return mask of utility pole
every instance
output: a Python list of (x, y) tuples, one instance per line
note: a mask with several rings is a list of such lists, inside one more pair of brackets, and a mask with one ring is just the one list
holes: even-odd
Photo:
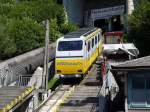
[(45, 36), (45, 48), (44, 59), (44, 63), (43, 76), (43, 90), (44, 88), (46, 92), (48, 89), (48, 79), (49, 71), (48, 67), (49, 57), (49, 20), (46, 20), (45, 23), (45, 27), (46, 31)]

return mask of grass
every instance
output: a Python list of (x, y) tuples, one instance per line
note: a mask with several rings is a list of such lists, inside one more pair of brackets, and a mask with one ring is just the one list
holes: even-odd
[(61, 79), (53, 77), (48, 83), (48, 89), (54, 90), (61, 82)]

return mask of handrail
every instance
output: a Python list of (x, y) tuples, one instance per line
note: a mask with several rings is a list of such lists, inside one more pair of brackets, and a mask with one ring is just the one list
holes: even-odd
[(30, 80), (32, 76), (33, 75), (20, 75), (19, 77), (18, 86), (26, 86)]
[(34, 112), (38, 112), (44, 104), (46, 104), (48, 101), (50, 99), (56, 94), (63, 85), (62, 84), (58, 86), (54, 92), (52, 92), (50, 96), (45, 100), (36, 108)]

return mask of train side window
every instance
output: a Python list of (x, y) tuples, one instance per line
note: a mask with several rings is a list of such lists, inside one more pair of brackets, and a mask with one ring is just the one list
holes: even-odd
[(98, 39), (97, 41), (97, 36), (95, 36), (95, 44), (96, 46)]
[(101, 33), (99, 33), (98, 36), (98, 41), (100, 41), (101, 35)]
[(100, 40), (100, 35), (98, 33), (98, 43)]
[(88, 41), (88, 53), (90, 50), (90, 41)]
[(92, 40), (92, 49), (94, 46), (94, 37)]

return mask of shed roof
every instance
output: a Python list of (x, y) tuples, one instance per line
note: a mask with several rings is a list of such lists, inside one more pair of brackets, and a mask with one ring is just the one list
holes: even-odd
[(112, 65), (112, 69), (131, 69), (135, 68), (133, 69), (140, 68), (150, 68), (150, 56), (146, 56), (146, 57), (139, 58), (127, 61), (120, 63), (116, 65)]
[(139, 53), (138, 49), (135, 47), (133, 43), (125, 43), (123, 44), (105, 44), (103, 45), (104, 49), (103, 48), (104, 53), (110, 54), (114, 54), (120, 51), (124, 51), (123, 52), (133, 56), (137, 57)]

